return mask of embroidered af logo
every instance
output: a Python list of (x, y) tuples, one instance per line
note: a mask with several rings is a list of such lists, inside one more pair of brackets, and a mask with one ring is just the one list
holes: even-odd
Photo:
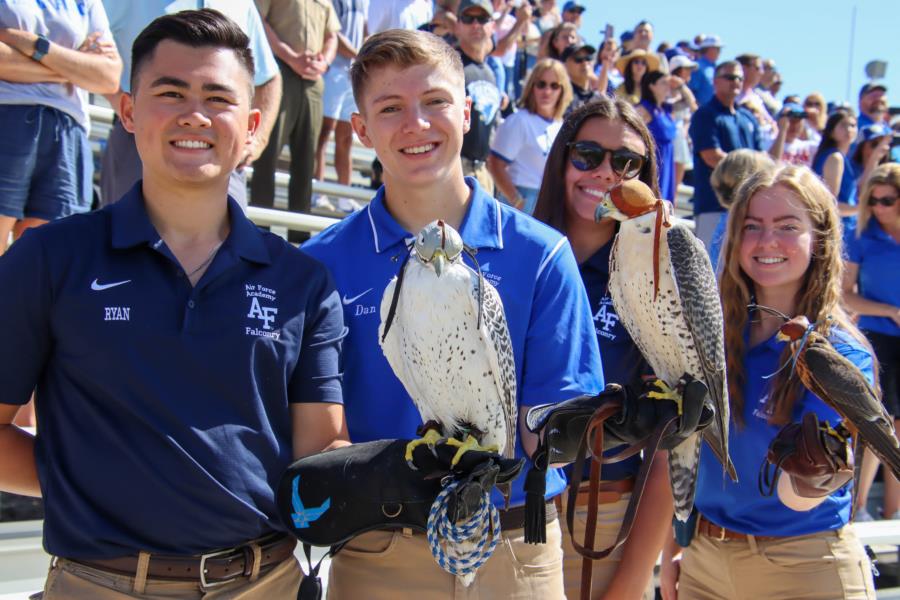
[(599, 326), (596, 330), (597, 333), (611, 340), (615, 340), (617, 336), (613, 331), (619, 321), (619, 317), (615, 311), (610, 296), (605, 296), (600, 302), (599, 310), (593, 315), (593, 319)]
[(251, 301), (251, 307), (247, 318), (255, 318), (263, 321), (263, 328), (266, 330), (271, 330), (273, 329), (271, 325), (273, 323), (278, 312), (278, 309), (273, 307), (263, 307), (261, 306), (257, 297), (253, 297)]
[(250, 298), (250, 307), (246, 317), (251, 319), (255, 319), (262, 322), (262, 329), (251, 327), (245, 327), (245, 334), (251, 336), (272, 338), (276, 340), (280, 338), (280, 331), (274, 331), (273, 324), (278, 313), (278, 307), (263, 305), (262, 302), (275, 302), (276, 298), (276, 290), (260, 285), (250, 284), (245, 284), (245, 289), (246, 297)]

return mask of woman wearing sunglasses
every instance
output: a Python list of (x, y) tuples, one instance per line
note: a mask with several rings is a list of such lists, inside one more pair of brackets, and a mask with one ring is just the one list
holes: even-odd
[(636, 49), (616, 60), (616, 67), (624, 78), (624, 82), (615, 91), (616, 96), (624, 98), (634, 105), (640, 104), (642, 94), (642, 81), (648, 72), (657, 71), (660, 65), (659, 57), (642, 49)]
[[(654, 143), (646, 125), (626, 100), (603, 97), (578, 108), (567, 116), (548, 157), (534, 217), (566, 234), (575, 254), (590, 302), (601, 352), (604, 378), (607, 383), (631, 384), (648, 371), (645, 361), (620, 321), (607, 290), (609, 275), (609, 255), (617, 225), (613, 219), (594, 220), (594, 211), (603, 194), (623, 179), (639, 178), (658, 194)], [(631, 533), (627, 541), (607, 558), (593, 563), (593, 598), (653, 599), (652, 575), (655, 562), (669, 529), (673, 508), (664, 455), (654, 461)], [(640, 461), (637, 456), (620, 463), (603, 465), (597, 535), (594, 548), (604, 548), (612, 544), (622, 523)], [(578, 598), (580, 586), (581, 558), (574, 549), (568, 535), (564, 535), (564, 574), (567, 598)], [(587, 489), (579, 491), (575, 520), (575, 539), (583, 544), (587, 511)]]
[[(701, 449), (693, 527), (685, 528), (694, 534), (680, 561), (673, 559), (675, 543), (668, 543), (661, 564), (661, 589), (664, 600), (710, 600), (724, 598), (772, 598), (822, 600), (875, 598), (868, 557), (849, 523), (851, 508), (852, 471), (841, 474), (826, 469), (825, 460), (810, 460), (816, 471), (815, 486), (809, 472), (797, 474), (797, 462), (787, 465), (770, 490), (760, 483), (760, 472), (773, 439), (796, 444), (796, 428), (781, 430), (809, 413), (835, 427), (841, 416), (803, 386), (790, 364), (792, 351), (777, 335), (786, 315), (806, 315), (820, 334), (827, 336), (837, 350), (873, 381), (873, 357), (863, 336), (841, 306), (841, 226), (831, 193), (807, 167), (789, 165), (764, 168), (742, 182), (729, 213), (720, 290), (725, 321), (725, 346), (732, 425), (729, 434), (729, 452), (738, 474), (737, 483), (730, 480), (706, 444)], [(793, 490), (815, 487), (816, 498), (801, 496)]]
[(501, 200), (529, 214), (533, 213), (541, 182), (541, 177), (549, 150), (562, 124), (562, 116), (572, 97), (572, 89), (563, 64), (556, 60), (545, 58), (538, 62), (526, 81), (522, 96), (519, 102), (521, 109), (514, 113), (501, 124), (491, 145), (491, 153), (486, 164), (501, 195)]
[[(892, 163), (878, 166), (864, 185), (860, 199), (856, 234), (848, 239), (843, 291), (845, 304), (859, 315), (859, 326), (870, 340), (881, 366), (880, 382), (883, 402), (888, 413), (894, 416), (896, 425), (900, 416), (900, 327), (900, 218), (900, 165)], [(873, 520), (866, 509), (869, 492), (877, 469), (877, 459), (868, 451), (864, 457), (857, 501), (857, 520)], [(886, 471), (884, 503), (882, 513), (885, 518), (900, 519), (900, 483)]]

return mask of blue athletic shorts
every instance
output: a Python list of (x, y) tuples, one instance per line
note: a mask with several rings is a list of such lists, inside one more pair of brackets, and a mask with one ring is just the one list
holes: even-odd
[(92, 198), (93, 159), (87, 133), (72, 117), (56, 109), (41, 105), (0, 105), (0, 203), (0, 215), (21, 219), (25, 217), (52, 220), (77, 213), (86, 212), (90, 209)]

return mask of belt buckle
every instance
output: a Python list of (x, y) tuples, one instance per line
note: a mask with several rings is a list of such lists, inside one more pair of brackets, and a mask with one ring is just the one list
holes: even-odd
[(236, 549), (232, 548), (228, 549), (204, 554), (200, 556), (199, 574), (200, 584), (202, 589), (208, 589), (218, 587), (229, 583), (242, 575), (242, 571), (237, 571), (234, 576), (210, 582), (206, 579), (206, 563), (208, 559), (235, 553)]
[(717, 540), (722, 542), (726, 540), (726, 529), (723, 527), (717, 526), (720, 530), (718, 535), (714, 538)]

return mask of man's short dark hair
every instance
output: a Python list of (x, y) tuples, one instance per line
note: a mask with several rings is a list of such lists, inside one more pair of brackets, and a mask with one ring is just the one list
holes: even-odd
[(753, 65), (758, 61), (761, 61), (761, 57), (758, 55), (749, 53), (745, 53), (738, 56), (735, 60), (739, 63), (744, 67), (747, 67)]
[(155, 19), (138, 35), (133, 44), (130, 83), (132, 94), (135, 90), (138, 74), (144, 63), (151, 59), (156, 48), (162, 41), (169, 40), (196, 48), (208, 47), (232, 49), (253, 80), (255, 72), (252, 52), (249, 47), (249, 38), (237, 24), (220, 12), (213, 9), (204, 8), (199, 10), (187, 10)]
[(725, 61), (716, 65), (714, 72), (714, 76), (717, 77), (725, 70), (730, 68), (731, 69), (742, 66), (741, 64), (735, 60)]

